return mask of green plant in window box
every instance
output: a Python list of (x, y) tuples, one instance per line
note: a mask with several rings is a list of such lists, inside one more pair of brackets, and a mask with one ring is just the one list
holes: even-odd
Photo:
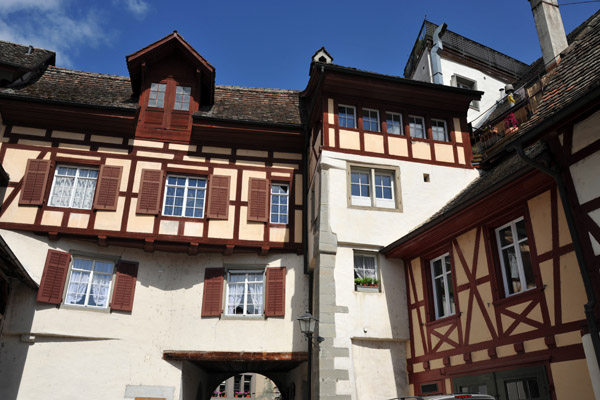
[(367, 277), (364, 278), (356, 278), (355, 277), (354, 282), (356, 286), (369, 287), (378, 287), (378, 280), (373, 278)]

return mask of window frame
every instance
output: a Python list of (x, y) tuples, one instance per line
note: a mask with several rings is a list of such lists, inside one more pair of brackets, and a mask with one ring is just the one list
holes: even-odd
[[(204, 176), (187, 175), (176, 173), (168, 173), (167, 171), (163, 188), (165, 189), (162, 197), (163, 203), (161, 210), (161, 217), (185, 218), (202, 219), (206, 218), (206, 213), (208, 189), (208, 177)], [(185, 178), (186, 180), (184, 191), (182, 210), (182, 215), (166, 214), (166, 212), (169, 182), (169, 177), (178, 178)], [(202, 215), (198, 217), (196, 216), (185, 216), (186, 205), (188, 198), (188, 192), (189, 188), (188, 183), (189, 179), (203, 180), (205, 184), (204, 187), (193, 187), (191, 189), (204, 190), (204, 194), (202, 202)], [(173, 187), (181, 187), (178, 185), (170, 185)], [(172, 205), (173, 209), (176, 205)], [(195, 211), (196, 207), (193, 208)]]
[[(451, 77), (451, 86), (471, 90), (477, 90), (477, 81), (454, 73)], [(471, 100), (469, 107), (477, 111), (480, 111), (480, 100)], [(460, 85), (465, 86), (465, 87), (458, 86)]]
[[(431, 118), (430, 120), (432, 135), (432, 140), (437, 141), (445, 142), (449, 142), (451, 141), (449, 132), (448, 128), (448, 124), (446, 120), (445, 119), (435, 118)], [(444, 138), (442, 139), (436, 138), (435, 135), (434, 128), (438, 128), (440, 127), (434, 124), (440, 123), (440, 121), (443, 125), (444, 130), (443, 134)]]
[[(399, 175), (400, 172), (398, 167), (359, 164), (355, 163), (348, 163), (347, 168), (347, 187), (348, 207), (353, 208), (371, 209), (395, 211), (402, 211), (402, 207)], [(352, 194), (352, 188), (356, 183), (352, 183), (352, 174), (356, 172), (368, 175), (368, 182), (369, 196), (356, 196)], [(390, 178), (391, 190), (392, 199), (381, 198), (377, 197), (377, 177), (386, 176)]]
[[(504, 290), (504, 298), (508, 298), (535, 290), (539, 287), (536, 277), (538, 275), (534, 261), (531, 255), (533, 251), (534, 245), (528, 220), (523, 214), (515, 218), (511, 218), (510, 221), (493, 227), (494, 247), (494, 255), (500, 269), (501, 280)], [(519, 282), (522, 289), (513, 293), (509, 293), (509, 284), (504, 262), (502, 251), (509, 248), (511, 245), (515, 250), (517, 265), (517, 271), (519, 275)], [(518, 244), (527, 240), (530, 250), (530, 256), (529, 261), (531, 268), (532, 281), (535, 286), (527, 289), (526, 275), (524, 269), (521, 250)], [(507, 227), (511, 227), (511, 233), (517, 238), (517, 242), (503, 248), (500, 239), (499, 232)], [(516, 230), (516, 224), (521, 221), (524, 221), (527, 237), (523, 240), (519, 240)]]
[[(376, 132), (381, 132), (381, 123), (380, 119), (379, 110), (375, 109), (367, 108), (362, 108), (362, 127), (363, 131)], [(371, 129), (367, 129), (365, 125), (365, 113), (369, 114), (368, 118), (369, 120), (369, 124), (370, 126), (373, 122), (370, 120), (374, 117), (370, 114), (375, 112), (375, 116), (376, 130)]]
[[(436, 257), (428, 259), (431, 289), (433, 305), (433, 310), (434, 320), (437, 320), (455, 315), (457, 314), (456, 299), (456, 289), (453, 277), (455, 275), (453, 269), (453, 260), (449, 251)], [(441, 277), (444, 285), (444, 291), (449, 294), (451, 289), (453, 309), (452, 311), (452, 306), (449, 302), (449, 309), (445, 309), (443, 315), (438, 308), (438, 301), (437, 303), (438, 293), (436, 287), (436, 279)], [(437, 261), (441, 261), (442, 271), (441, 275), (436, 276), (434, 270), (434, 263)], [(449, 262), (449, 271), (446, 270), (446, 264), (445, 262), (446, 258)], [(449, 275), (451, 279), (447, 279)]]
[[(381, 276), (378, 253), (355, 249), (353, 251), (353, 268), (354, 290), (357, 292), (381, 292)], [(356, 283), (357, 276), (356, 271), (356, 256), (362, 257), (366, 257), (374, 259), (374, 277), (375, 281), (375, 286), (369, 286), (361, 285)], [(363, 271), (364, 269), (364, 262), (363, 264)]]
[[(102, 255), (95, 255), (77, 251), (69, 251), (71, 258), (63, 292), (63, 299), (60, 305), (69, 308), (82, 309), (106, 312), (111, 312), (111, 303), (114, 292), (117, 270), (117, 266), (120, 261), (118, 257), (113, 257)], [(95, 274), (91, 273), (88, 280), (84, 304), (76, 304), (67, 302), (70, 284), (74, 269), (76, 259), (92, 260), (94, 267), (97, 261), (101, 262), (112, 263), (112, 271), (109, 286), (109, 292), (105, 306), (101, 307), (87, 304), (89, 300), (89, 296), (91, 291), (91, 283)], [(101, 274), (105, 276), (109, 274)]]
[[(177, 84), (176, 83), (175, 87), (173, 103), (173, 111), (178, 112), (186, 112), (186, 113), (190, 111), (190, 106), (192, 98), (192, 86), (185, 86)], [(187, 102), (178, 102), (178, 96), (183, 96), (182, 99), (185, 100), (187, 99)], [(177, 108), (177, 104), (185, 104), (186, 108)], [(184, 93), (180, 94), (177, 93), (180, 88)], [(189, 89), (189, 93), (185, 93), (185, 89)]]
[[(394, 112), (390, 111), (386, 111), (386, 133), (394, 135), (404, 135), (403, 116), (403, 114), (401, 113)], [(387, 122), (391, 120), (387, 118), (389, 114), (390, 115), (392, 116), (391, 122), (395, 122), (392, 117), (397, 116), (399, 117), (399, 125), (400, 131), (399, 133), (391, 132), (390, 129), (390, 124)], [(393, 127), (396, 124), (392, 124)]]
[[(269, 224), (274, 225), (289, 225), (290, 209), (290, 189), (291, 185), (287, 182), (270, 181), (269, 200)], [(279, 196), (279, 198), (284, 197), (286, 198), (286, 204), (285, 204), (287, 211), (285, 212), (286, 222), (279, 222), (281, 221), (273, 222), (273, 216), (276, 215), (280, 216), (284, 214), (280, 212), (274, 214), (273, 211), (274, 204), (273, 201), (273, 196)], [(287, 193), (283, 194), (279, 193), (273, 193), (274, 186), (287, 187)], [(281, 203), (278, 203), (278, 212), (280, 210)]]
[[(225, 288), (224, 293), (225, 298), (223, 306), (223, 316), (229, 318), (265, 318), (266, 298), (266, 279), (267, 281), (266, 271), (267, 267), (234, 266), (225, 270), (224, 281)], [(229, 299), (230, 281), (230, 273), (239, 274), (243, 273), (247, 276), (244, 281), (243, 308), (244, 313), (242, 314), (229, 313)], [(257, 314), (246, 314), (247, 310), (248, 282), (247, 275), (259, 273), (262, 273), (262, 303), (261, 308), (262, 312)]]
[[(94, 201), (100, 175), (100, 168), (96, 165), (70, 165), (61, 163), (56, 165), (55, 166), (49, 195), (47, 203), (49, 207), (65, 208), (81, 210), (92, 210), (94, 206)], [(56, 179), (60, 167), (69, 168), (76, 168), (76, 174), (73, 178), (73, 184), (71, 192), (69, 196), (69, 205), (67, 206), (51, 204), (53, 196), (55, 192), (56, 184)], [(73, 203), (75, 196), (78, 180), (81, 179), (91, 180), (91, 178), (80, 178), (80, 170), (84, 169), (92, 171), (96, 171), (94, 190), (91, 199), (90, 207), (74, 207)]]
[[(340, 129), (343, 128), (357, 129), (357, 115), (356, 108), (357, 107), (348, 105), (342, 104), (338, 104), (337, 109), (338, 125)], [(353, 110), (353, 126), (342, 125), (342, 119), (340, 110), (343, 106), (346, 110), (351, 109)], [(348, 118), (344, 116), (344, 120), (348, 120)], [(346, 114), (347, 116), (347, 111)]]
[[(428, 137), (427, 127), (425, 119), (423, 116), (421, 116), (409, 114), (408, 119), (409, 133), (411, 138), (416, 139), (427, 139)], [(413, 124), (412, 119), (420, 119), (422, 127), (423, 136), (416, 136), (415, 132), (413, 130), (412, 126)]]
[[(150, 82), (150, 86), (148, 90), (147, 108), (160, 109), (165, 110), (166, 100), (166, 95), (168, 87), (168, 83), (160, 81), (158, 82)], [(156, 105), (150, 105), (151, 101), (162, 101), (162, 106)], [(152, 95), (153, 91), (157, 93), (157, 98), (152, 100)], [(156, 85), (157, 89), (156, 91), (152, 90), (154, 85)], [(161, 92), (161, 86), (165, 89)], [(162, 97), (159, 96), (162, 92)]]

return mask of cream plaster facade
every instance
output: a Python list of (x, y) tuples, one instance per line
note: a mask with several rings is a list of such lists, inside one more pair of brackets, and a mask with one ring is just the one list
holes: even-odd
[[(403, 265), (397, 260), (389, 260), (377, 253), (379, 249), (405, 234), (424, 221), (479, 175), (475, 170), (351, 154), (322, 150), (312, 181), (316, 199), (310, 210), (309, 221), (313, 221), (312, 231), (318, 234), (309, 247), (309, 263), (315, 272), (315, 312), (320, 321), (318, 334), (325, 338), (318, 356), (318, 390), (320, 398), (353, 399), (387, 399), (409, 394), (408, 376), (406, 370), (406, 354), (409, 337), (405, 273)], [(365, 169), (371, 166), (379, 171), (389, 170), (394, 176), (397, 209), (388, 209), (353, 206), (350, 197), (349, 170), (353, 165)], [(354, 253), (369, 254), (376, 256), (380, 285), (376, 290), (358, 291), (354, 284)]]
[[(24, 399), (49, 398), (78, 398), (82, 387), (95, 388), (84, 395), (90, 399), (122, 398), (128, 387), (163, 387), (172, 391), (174, 399), (179, 399), (190, 380), (182, 379), (182, 370), (196, 368), (181, 361), (168, 362), (162, 359), (163, 351), (274, 352), (300, 352), (306, 350), (306, 343), (294, 318), (307, 310), (307, 279), (303, 272), (302, 256), (286, 254), (264, 256), (204, 254), (193, 256), (159, 252), (151, 253), (128, 248), (110, 247), (106, 248), (75, 240), (60, 240), (51, 242), (31, 234), (2, 230), (0, 234), (36, 281), (40, 281), (48, 248), (98, 257), (120, 258), (140, 262), (132, 313), (112, 312), (65, 305), (56, 306), (35, 302), (36, 291), (20, 286), (13, 292), (11, 301), (14, 306), (9, 310), (4, 328), (0, 353), (0, 397)], [(201, 318), (205, 268), (240, 268), (245, 266), (268, 268), (286, 266), (285, 318)], [(306, 367), (301, 366), (298, 373), (293, 373), (296, 387), (301, 387)], [(64, 380), (77, 381), (79, 385), (66, 385)], [(93, 355), (93, 366), (90, 358), (81, 354)], [(144, 397), (152, 397), (150, 389)], [(195, 380), (203, 375), (197, 372)]]

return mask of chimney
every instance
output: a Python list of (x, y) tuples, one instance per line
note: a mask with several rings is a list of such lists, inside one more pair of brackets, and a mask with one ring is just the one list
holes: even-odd
[(542, 51), (544, 63), (547, 69), (553, 68), (560, 60), (559, 55), (568, 45), (568, 44), (557, 0), (529, 0), (531, 6)]

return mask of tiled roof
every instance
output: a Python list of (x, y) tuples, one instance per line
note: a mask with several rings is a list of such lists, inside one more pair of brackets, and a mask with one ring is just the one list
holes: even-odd
[(561, 61), (556, 68), (555, 74), (551, 78), (544, 90), (541, 102), (533, 116), (520, 127), (519, 134), (523, 135), (540, 123), (552, 116), (569, 104), (600, 86), (600, 28), (600, 11), (593, 16), (568, 48), (563, 52)]
[(129, 78), (119, 76), (85, 72), (50, 66), (40, 76), (20, 87), (0, 89), (0, 96), (4, 95), (37, 100), (41, 100), (92, 106), (125, 108), (132, 109), (137, 108), (137, 100), (130, 97), (132, 92)]
[[(453, 215), (480, 200), (503, 185), (512, 181), (517, 177), (523, 175), (531, 170), (531, 167), (526, 164), (515, 152), (501, 161), (492, 169), (485, 171), (437, 212), (422, 224), (395, 242), (387, 246), (383, 250), (384, 252), (400, 244), (407, 242), (411, 239), (433, 227)], [(541, 141), (525, 149), (525, 154), (530, 158), (535, 158), (541, 154), (546, 148)]]
[[(6, 96), (79, 105), (85, 105), (126, 109), (138, 109), (138, 99), (132, 97), (131, 80), (127, 77), (79, 71), (49, 66), (41, 75), (21, 86), (10, 88), (0, 88), (0, 96)], [(302, 115), (299, 92), (294, 90), (251, 88), (216, 85), (215, 90), (215, 103), (211, 106), (202, 107), (193, 116), (217, 119), (273, 124), (284, 124), (301, 125)]]
[(218, 119), (277, 124), (292, 124), (297, 125), (302, 124), (302, 119), (300, 101), (300, 92), (293, 90), (252, 88), (216, 85), (215, 90), (215, 100), (213, 105), (202, 107), (193, 116)]
[(52, 64), (55, 56), (55, 52), (37, 48), (32, 48), (31, 54), (27, 54), (28, 52), (29, 46), (25, 46), (13, 43), (2, 41), (0, 41), (0, 64), (3, 64), (20, 67), (26, 69), (33, 69), (39, 65), (46, 63), (48, 60), (52, 59)]

